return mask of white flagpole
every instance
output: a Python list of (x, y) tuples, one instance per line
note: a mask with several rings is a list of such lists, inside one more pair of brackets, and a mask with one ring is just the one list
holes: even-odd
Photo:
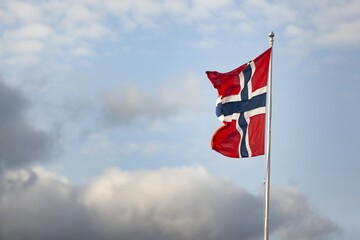
[[(269, 230), (269, 208), (270, 186), (270, 156), (271, 134), (271, 126), (272, 104), (272, 61), (273, 49), (271, 52), (269, 67), (268, 80), (268, 91), (267, 89), (268, 97), (267, 101), (268, 100), (267, 104), (268, 108), (267, 114), (267, 129), (266, 146), (267, 146), (265, 155), (266, 157), (266, 168), (265, 189), (265, 205), (264, 212), (265, 210), (264, 217), (264, 240), (268, 240)], [(273, 47), (274, 37), (275, 36), (273, 32), (269, 32), (269, 47)]]

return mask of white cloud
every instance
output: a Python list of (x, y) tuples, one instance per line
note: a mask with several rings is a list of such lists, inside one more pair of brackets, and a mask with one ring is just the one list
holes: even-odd
[[(216, 34), (220, 31), (254, 34), (265, 25), (280, 32), (284, 31), (289, 40), (289, 48), (296, 46), (324, 47), (339, 46), (355, 46), (360, 40), (360, 10), (359, 1), (351, 0), (338, 2), (329, 0), (292, 2), (282, 1), (269, 2), (264, 0), (237, 2), (231, 0), (221, 1), (190, 0), (184, 1), (179, 0), (163, 1), (158, 0), (122, 1), (100, 1), (96, 0), (88, 1), (76, 0), (78, 1), (51, 1), (36, 3), (21, 1), (5, 1), (1, 3), (0, 18), (4, 24), (3, 31), (0, 35), (0, 57), (4, 63), (17, 63), (17, 59), (36, 58), (40, 61), (46, 62), (47, 58), (60, 57), (63, 53), (70, 59), (87, 56), (94, 56), (94, 48), (101, 42), (117, 39), (128, 30), (139, 28), (158, 28), (165, 24), (174, 24), (180, 26), (189, 26), (193, 29), (207, 34), (213, 38), (212, 42), (200, 41), (194, 44), (200, 47), (213, 47), (218, 40), (211, 34)], [(29, 41), (34, 40), (40, 41), (35, 45), (30, 46)], [(19, 54), (18, 42), (22, 42), (20, 48), (26, 50)], [(89, 49), (73, 51), (85, 45)], [(14, 58), (13, 54), (19, 55)], [(293, 31), (295, 27), (298, 31)]]
[(44, 45), (42, 42), (35, 40), (24, 40), (26, 41), (21, 41), (11, 44), (9, 50), (13, 52), (12, 53), (17, 55), (21, 53), (23, 54), (26, 53), (36, 53), (41, 51), (44, 50)]
[(49, 37), (50, 35), (53, 31), (49, 26), (42, 24), (28, 24), (30, 25), (25, 25), (23, 26), (19, 29), (12, 32), (7, 32), (3, 35), (14, 40), (21, 39), (43, 39)]
[(360, 18), (349, 22), (340, 21), (342, 23), (333, 25), (333, 29), (330, 29), (323, 32), (319, 37), (314, 39), (316, 44), (326, 46), (340, 46), (355, 45), (359, 43), (360, 41)]
[[(292, 22), (301, 20), (298, 14), (298, 10), (294, 8), (290, 5), (289, 7), (286, 2), (280, 1), (274, 1), (270, 2), (265, 0), (251, 0), (246, 2), (252, 10), (251, 11), (257, 17), (262, 21), (266, 20), (267, 24), (269, 24), (275, 27), (290, 23)], [(252, 21), (258, 21), (255, 17)]]
[[(319, 47), (344, 46), (342, 47), (356, 46), (360, 40), (360, 2), (355, 0), (341, 1), (323, 0), (325, 1), (303, 1), (296, 4), (293, 8), (297, 8), (298, 18), (289, 25), (286, 26), (286, 34), (291, 37), (291, 42), (300, 43), (304, 46)], [(297, 31), (290, 31), (295, 29), (296, 27)]]
[[(15, 239), (123, 239), (171, 240), (214, 239), (241, 239), (245, 240), (260, 239), (262, 235), (262, 197), (251, 194), (228, 181), (211, 175), (200, 166), (177, 168), (165, 168), (153, 171), (138, 171), (132, 172), (115, 169), (109, 170), (89, 184), (80, 188), (72, 185), (64, 178), (41, 168), (24, 169), (5, 173), (0, 182), (0, 236), (2, 240)], [(312, 210), (305, 198), (294, 189), (279, 189), (272, 192), (272, 204), (274, 208), (271, 214), (271, 235), (280, 240), (290, 239), (297, 240), (309, 239), (318, 240), (331, 236), (337, 229), (335, 225)]]
[[(59, 57), (59, 51), (74, 57), (84, 56), (84, 51), (72, 51), (83, 45), (90, 47), (85, 53), (86, 57), (92, 52), (96, 41), (104, 42), (119, 37), (124, 29), (133, 29), (139, 27), (157, 27), (163, 24), (163, 17), (175, 23), (199, 23), (212, 18), (214, 14), (229, 8), (233, 5), (233, 1), (204, 1), (200, 0), (182, 1), (177, 0), (169, 1), (151, 1), (147, 0), (135, 1), (78, 1), (64, 1), (60, 3), (56, 1), (51, 1), (36, 3), (21, 1), (6, 1), (1, 3), (0, 18), (4, 24), (4, 30), (0, 35), (0, 42), (4, 50), (0, 56), (7, 63), (17, 61), (12, 55), (19, 54), (17, 43), (22, 42), (27, 47), (22, 46), (23, 51), (20, 57), (32, 57), (36, 54), (43, 53), (43, 55), (35, 55), (44, 62), (49, 55)], [(38, 46), (30, 46), (29, 41), (38, 40)]]
[(38, 22), (42, 20), (42, 11), (41, 7), (36, 5), (37, 4), (32, 4), (25, 1), (5, 1), (1, 4), (3, 7), (4, 11), (8, 11), (7, 12), (6, 16), (10, 18), (25, 24), (30, 23)]

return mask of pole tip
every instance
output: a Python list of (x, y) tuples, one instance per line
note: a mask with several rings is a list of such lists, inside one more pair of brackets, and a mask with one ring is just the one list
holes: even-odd
[(269, 34), (269, 47), (273, 47), (274, 37), (275, 35), (272, 30)]

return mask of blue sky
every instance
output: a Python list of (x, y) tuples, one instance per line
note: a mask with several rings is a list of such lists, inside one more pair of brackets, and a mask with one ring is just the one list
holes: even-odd
[(360, 193), (357, 188), (360, 166), (357, 147), (358, 143), (360, 112), (358, 105), (360, 49), (360, 2), (356, 0), (284, 1), (141, 0), (6, 1), (0, 1), (0, 152), (0, 235), (2, 239), (30, 238), (73, 239), (77, 238), (100, 239), (195, 239), (262, 239), (262, 186), (265, 173), (265, 157), (246, 159), (228, 159), (211, 150), (209, 145), (212, 134), (221, 124), (213, 113), (217, 94), (205, 74), (205, 70), (229, 71), (257, 56), (268, 48), (268, 32), (275, 31), (273, 63), (273, 104), (270, 239), (329, 239), (354, 240), (360, 237), (357, 215)]

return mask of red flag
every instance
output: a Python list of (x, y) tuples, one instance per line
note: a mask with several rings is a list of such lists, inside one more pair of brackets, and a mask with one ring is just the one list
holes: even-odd
[(224, 123), (213, 135), (211, 143), (211, 148), (228, 157), (239, 158), (256, 156), (264, 154), (265, 128), (265, 111), (268, 74), (271, 52), (272, 48), (270, 48), (251, 61), (227, 73), (221, 73), (214, 71), (207, 71), (206, 73), (212, 84), (218, 91), (218, 98), (216, 102), (216, 114), (220, 121)]

